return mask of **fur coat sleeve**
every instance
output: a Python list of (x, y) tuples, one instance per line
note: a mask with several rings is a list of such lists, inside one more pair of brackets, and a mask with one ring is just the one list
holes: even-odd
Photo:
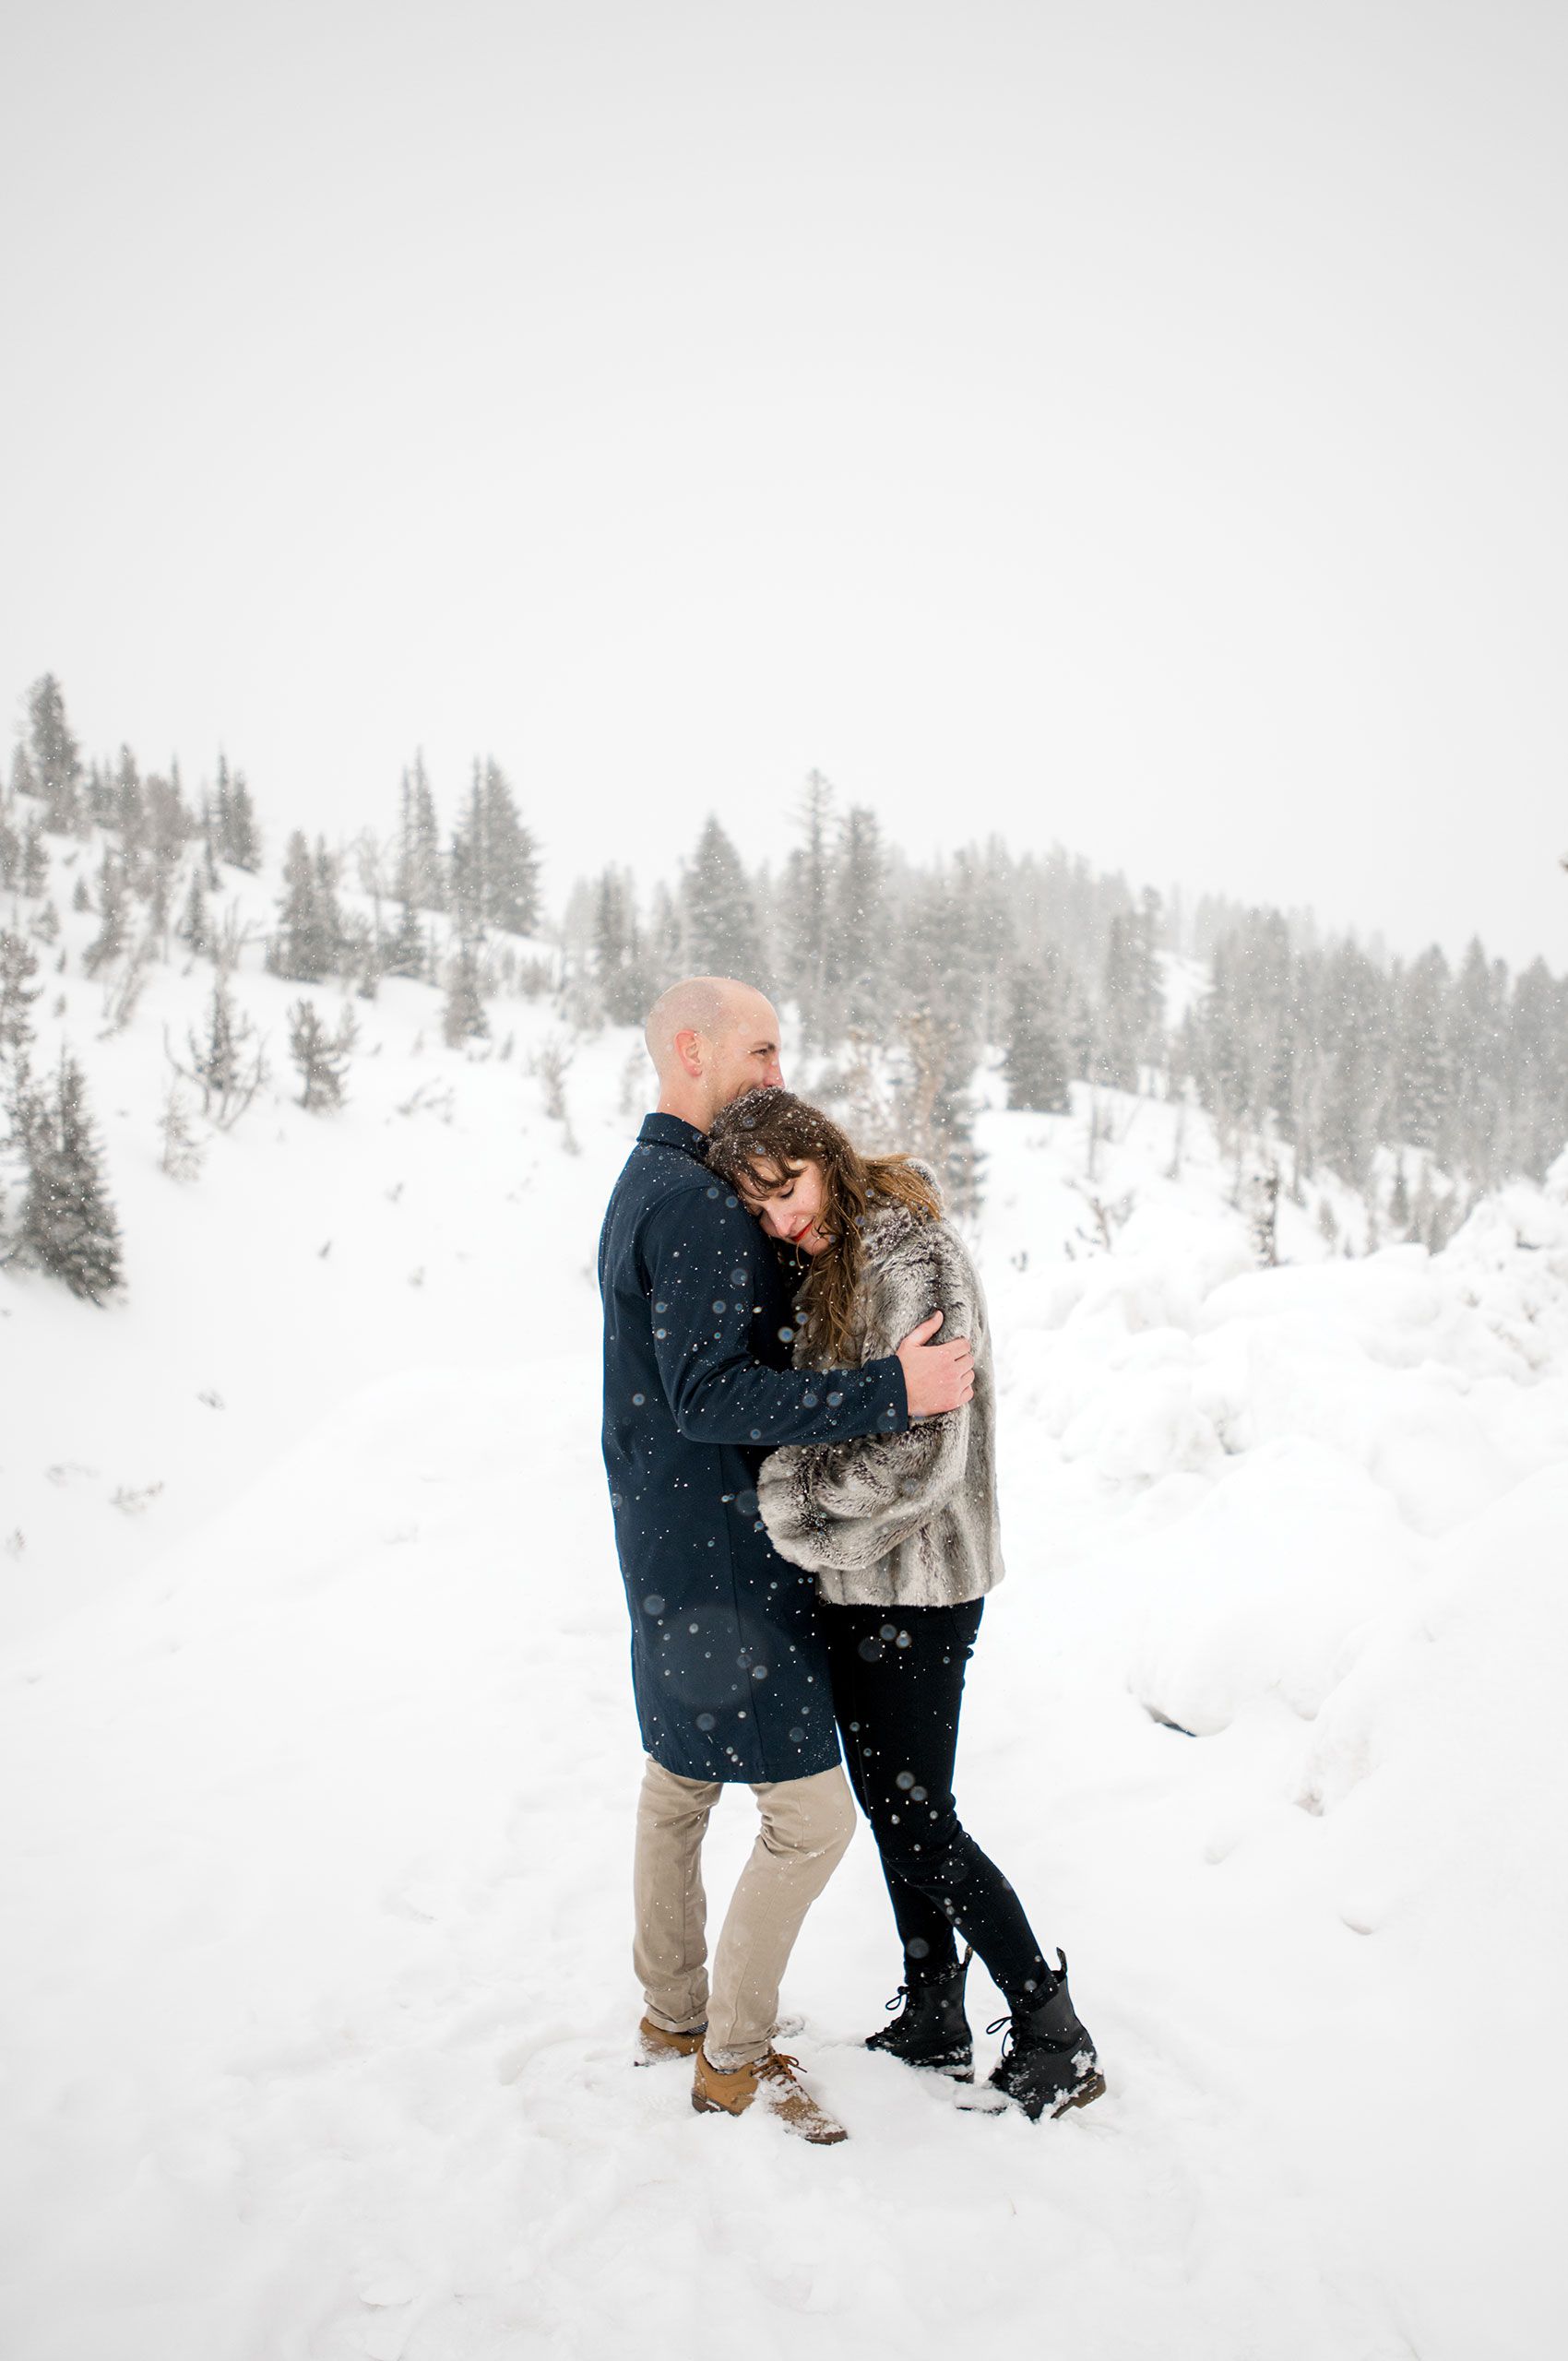
[[(792, 1563), (821, 1574), (857, 1575), (881, 1563), (924, 1527), (962, 1490), (969, 1454), (972, 1405), (918, 1423), (902, 1433), (825, 1446), (778, 1449), (766, 1459), (758, 1480), (759, 1513), (777, 1549)], [(967, 1336), (974, 1343), (978, 1361), (985, 1341), (983, 1303), (969, 1258), (956, 1234), (942, 1222), (911, 1223), (866, 1276), (863, 1360), (891, 1354), (909, 1333), (936, 1310), (945, 1316), (934, 1342)]]

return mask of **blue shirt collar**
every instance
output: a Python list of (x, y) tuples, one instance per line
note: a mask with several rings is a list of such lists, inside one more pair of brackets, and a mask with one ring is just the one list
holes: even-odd
[(706, 1163), (707, 1143), (706, 1134), (683, 1120), (666, 1113), (653, 1112), (645, 1116), (639, 1134), (639, 1145), (666, 1146), (686, 1154), (700, 1163)]

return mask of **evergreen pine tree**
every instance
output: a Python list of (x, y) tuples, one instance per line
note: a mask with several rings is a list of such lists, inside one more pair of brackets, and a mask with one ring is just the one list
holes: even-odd
[(100, 873), (100, 901), (101, 921), (99, 932), (85, 951), (83, 962), (86, 974), (93, 976), (125, 951), (129, 937), (128, 897), (125, 867), (105, 846)]
[(1101, 973), (1100, 1014), (1094, 1079), (1116, 1088), (1134, 1091), (1138, 1086), (1138, 1003), (1134, 922), (1131, 913), (1118, 912), (1111, 919), (1110, 933)]
[(681, 897), (686, 963), (692, 973), (725, 976), (763, 988), (763, 967), (756, 915), (744, 869), (736, 849), (716, 818), (710, 815), (703, 829), (695, 854), (682, 879)]
[(443, 1018), (443, 1035), (449, 1048), (459, 1046), (464, 1040), (488, 1038), (490, 1027), (481, 989), (479, 962), (474, 943), (462, 939), (448, 963)]
[(656, 882), (651, 897), (649, 920), (646, 932), (647, 968), (650, 1001), (680, 978), (683, 970), (682, 918), (679, 906), (669, 885), (661, 880)]
[(49, 875), (49, 857), (42, 832), (42, 824), (37, 813), (30, 813), (24, 826), (20, 864), (20, 882), (22, 894), (30, 897), (39, 896), (46, 890)]
[(25, 797), (37, 798), (41, 790), (24, 743), (19, 742), (13, 747), (9, 782), (11, 798)]
[(493, 758), (486, 758), (481, 777), (479, 814), (484, 915), (488, 922), (513, 935), (532, 935), (538, 929), (540, 915), (539, 855), (535, 840), (519, 817), (507, 783)]
[(467, 807), (452, 836), (448, 860), (448, 904), (454, 931), (461, 941), (470, 944), (481, 935), (485, 920), (485, 896), (482, 783), (480, 765), (476, 758)]
[(1472, 1177), (1483, 1191), (1493, 1186), (1505, 1166), (1505, 1070), (1508, 1027), (1508, 982), (1506, 967), (1489, 962), (1479, 939), (1471, 939), (1450, 996), (1447, 1046), (1454, 1072), (1455, 1089), (1448, 1136), (1440, 1147), (1440, 1162)]
[(80, 798), (81, 770), (79, 749), (68, 728), (61, 688), (53, 674), (44, 674), (33, 685), (29, 695), (30, 747), (32, 772), (45, 806), (43, 825), (51, 833), (72, 833), (82, 816)]
[(865, 1033), (878, 1032), (886, 1025), (889, 1000), (888, 923), (885, 895), (885, 860), (876, 815), (867, 807), (856, 805), (845, 816), (831, 879), (829, 923), (826, 955), (826, 999), (831, 1014), (833, 1038), (844, 1028)]
[(349, 1060), (358, 1036), (351, 1009), (345, 1008), (337, 1031), (330, 1034), (322, 1023), (313, 1003), (302, 997), (289, 1011), (291, 1052), (302, 1078), (300, 1105), (309, 1111), (334, 1109), (343, 1105)]
[(421, 910), (445, 910), (447, 900), (441, 852), (439, 828), (433, 794), (421, 753), (416, 753), (412, 773), (403, 773), (398, 864), (395, 889), (398, 898)]
[(1324, 961), (1318, 1013), (1318, 1047), (1323, 1059), (1320, 1152), (1332, 1168), (1360, 1191), (1371, 1187), (1374, 1146), (1390, 1130), (1392, 992), (1390, 979), (1355, 943), (1336, 943)]
[(1402, 1235), (1409, 1232), (1412, 1212), (1404, 1157), (1396, 1158), (1395, 1177), (1388, 1211), (1390, 1226)]
[(254, 874), (261, 867), (262, 843), (253, 798), (243, 772), (236, 770), (232, 780), (229, 859), (232, 865)]
[(219, 860), (228, 861), (232, 822), (232, 794), (225, 753), (221, 749), (218, 760), (215, 789), (209, 807), (204, 802), (204, 833), (213, 844)]
[(85, 787), (80, 801), (81, 815), (92, 826), (109, 828), (114, 825), (116, 804), (113, 777), (96, 759), (89, 765)]
[(602, 872), (595, 890), (592, 946), (590, 960), (594, 993), (600, 1014), (611, 1024), (638, 1023), (654, 995), (648, 991), (636, 918), (635, 891), (630, 874), (611, 866)]
[(808, 774), (797, 816), (803, 841), (790, 851), (785, 867), (783, 891), (790, 976), (808, 1047), (826, 1047), (836, 1028), (827, 1003), (828, 949), (832, 928), (831, 896), (834, 789), (829, 780), (814, 768)]
[(216, 787), (209, 821), (204, 831), (217, 860), (254, 873), (260, 866), (260, 841), (253, 800), (242, 771), (230, 772), (225, 753), (220, 750), (218, 764)]
[(1453, 1077), (1447, 1020), (1453, 977), (1441, 948), (1431, 945), (1398, 974), (1395, 986), (1397, 1073), (1395, 1136), (1429, 1151), (1436, 1151), (1447, 1133), (1453, 1110)]
[(284, 865), (285, 894), (279, 905), (279, 924), (269, 947), (269, 964), (279, 976), (305, 981), (321, 981), (332, 971), (338, 957), (340, 926), (329, 883), (324, 886), (321, 874), (326, 862), (325, 845), (318, 839), (318, 856), (314, 859), (303, 833), (296, 829), (289, 838)]
[(179, 856), (188, 837), (196, 832), (196, 825), (184, 802), (177, 765), (172, 765), (169, 777), (150, 774), (143, 783), (144, 840), (148, 854), (155, 859)]
[(1065, 1112), (1070, 1107), (1067, 1062), (1053, 980), (1044, 963), (1015, 964), (1009, 980), (1004, 1070), (1009, 1108), (1043, 1112)]
[(417, 910), (410, 901), (403, 900), (398, 930), (388, 940), (383, 955), (383, 972), (388, 976), (422, 981), (429, 972), (425, 937)]
[(177, 935), (197, 955), (206, 954), (211, 947), (211, 930), (202, 880), (202, 870), (199, 862), (192, 867), (182, 913), (176, 928)]
[(41, 995), (42, 986), (32, 983), (39, 966), (37, 955), (20, 934), (0, 928), (0, 1056), (15, 1062), (25, 1057), (34, 1038), (30, 1006)]
[(53, 1087), (41, 1096), (29, 1145), (29, 1175), (19, 1236), (20, 1250), (42, 1269), (63, 1279), (75, 1294), (101, 1304), (122, 1283), (121, 1234), (108, 1192), (101, 1156), (87, 1110), (82, 1072), (68, 1050), (64, 1050)]
[(122, 850), (128, 862), (134, 860), (143, 845), (145, 820), (141, 782), (135, 755), (128, 745), (122, 745), (114, 782), (114, 807), (113, 825), (120, 836)]
[(1568, 983), (1554, 978), (1539, 957), (1516, 978), (1509, 1026), (1508, 1126), (1514, 1166), (1540, 1181), (1568, 1136)]

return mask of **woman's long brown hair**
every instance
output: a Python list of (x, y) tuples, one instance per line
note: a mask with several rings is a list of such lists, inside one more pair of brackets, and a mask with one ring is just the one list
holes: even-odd
[(756, 1198), (778, 1194), (803, 1162), (814, 1161), (823, 1169), (824, 1202), (820, 1221), (831, 1240), (812, 1261), (801, 1297), (810, 1346), (830, 1363), (845, 1364), (854, 1346), (853, 1307), (864, 1268), (861, 1224), (874, 1201), (903, 1206), (921, 1222), (941, 1217), (941, 1196), (924, 1170), (904, 1156), (862, 1157), (829, 1116), (790, 1092), (775, 1088), (750, 1090), (719, 1112), (710, 1130), (707, 1162), (714, 1172)]

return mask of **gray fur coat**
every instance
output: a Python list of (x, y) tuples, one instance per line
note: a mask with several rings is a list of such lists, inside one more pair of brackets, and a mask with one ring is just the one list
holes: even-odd
[[(974, 1345), (975, 1391), (969, 1405), (893, 1435), (776, 1450), (765, 1461), (758, 1481), (759, 1513), (777, 1550), (793, 1563), (815, 1573), (821, 1598), (835, 1605), (949, 1606), (982, 1596), (1004, 1576), (996, 1501), (994, 1376), (982, 1287), (962, 1240), (946, 1221), (921, 1220), (903, 1207), (878, 1204), (864, 1228), (865, 1264), (857, 1308), (856, 1347), (861, 1363), (893, 1353), (909, 1332), (938, 1308), (946, 1319), (934, 1342), (967, 1335)], [(802, 1366), (826, 1366), (797, 1339), (795, 1358)]]

